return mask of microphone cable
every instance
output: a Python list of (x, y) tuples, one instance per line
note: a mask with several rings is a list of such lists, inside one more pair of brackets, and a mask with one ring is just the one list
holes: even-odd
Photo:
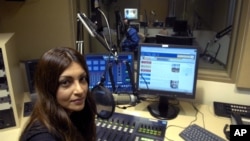
[(108, 62), (108, 68), (109, 76), (112, 88), (112, 91), (115, 92), (116, 92), (115, 81), (114, 83), (113, 69), (112, 67), (114, 62), (110, 62), (112, 61)]
[(130, 79), (130, 83), (132, 88), (133, 94), (134, 94), (136, 90), (134, 81), (132, 80), (134, 80), (133, 76), (134, 76), (132, 73), (130, 65), (128, 61), (125, 61), (126, 69), (128, 73)]
[(100, 81), (98, 85), (104, 86), (104, 82), (106, 81), (106, 75), (108, 67), (108, 63), (107, 63), (104, 71), (102, 77), (101, 75)]
[[(148, 84), (146, 80), (141, 73), (140, 75), (139, 73), (138, 78), (140, 76), (143, 80), (144, 84), (145, 82), (147, 93), (143, 94), (147, 96), (140, 96), (138, 94), (138, 99), (145, 101), (148, 101), (148, 99), (152, 99), (150, 100), (151, 102), (157, 100), (155, 99), (159, 98), (158, 94), (157, 96), (149, 96), (148, 97), (148, 92), (149, 88)], [(137, 83), (139, 83), (138, 81)]]
[(112, 62), (110, 60), (111, 54), (109, 54), (106, 65), (105, 64), (105, 69), (102, 76), (101, 76), (99, 84), (96, 85), (99, 85), (104, 86), (104, 82), (106, 81), (106, 77), (107, 71), (108, 71), (110, 66), (109, 67), (109, 63)]
[(104, 18), (108, 29), (109, 37), (109, 41), (110, 47), (109, 45), (110, 49), (111, 51), (112, 49), (111, 50), (112, 44), (112, 42), (111, 31), (108, 20), (107, 19), (103, 11), (99, 8), (96, 9), (102, 14)]

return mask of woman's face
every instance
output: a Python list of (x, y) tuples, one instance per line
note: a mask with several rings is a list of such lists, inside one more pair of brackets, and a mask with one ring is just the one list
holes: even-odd
[(85, 105), (85, 101), (88, 89), (88, 84), (86, 80), (86, 73), (84, 69), (77, 63), (76, 62), (72, 62), (70, 66), (61, 74), (58, 81), (59, 81), (59, 86), (58, 88), (56, 98), (57, 96), (57, 101), (66, 111), (70, 112), (79, 111), (83, 109)]

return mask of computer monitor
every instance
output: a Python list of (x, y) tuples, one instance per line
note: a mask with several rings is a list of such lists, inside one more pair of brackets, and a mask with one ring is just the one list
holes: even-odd
[(187, 20), (175, 20), (173, 28), (173, 30), (176, 34), (174, 35), (179, 36), (187, 36), (188, 34), (187, 35), (188, 31), (188, 24)]
[(134, 83), (134, 74), (133, 76), (134, 68), (134, 57), (133, 53), (125, 52), (124, 53), (120, 53), (119, 52), (117, 61), (113, 56), (111, 56), (107, 53), (90, 53), (85, 55), (88, 68), (90, 76), (89, 88), (91, 89), (98, 84), (103, 76), (105, 77), (104, 86), (114, 93), (122, 93), (133, 94), (135, 88)]
[(25, 91), (29, 92), (31, 100), (33, 103), (36, 100), (37, 96), (37, 95), (34, 82), (34, 78), (36, 67), (38, 63), (38, 59), (29, 59), (31, 60), (27, 60), (21, 61), (21, 67), (23, 71), (24, 76), (25, 90)]
[(155, 40), (156, 38), (156, 43), (159, 44), (167, 44), (182, 45), (193, 45), (193, 40), (195, 39), (194, 37), (184, 36), (186, 37), (182, 36), (171, 36), (159, 34), (157, 34)]
[(138, 18), (138, 9), (136, 8), (124, 8), (124, 18), (127, 18), (129, 20), (137, 20)]
[(170, 45), (154, 44), (144, 44), (139, 45), (138, 59), (137, 66), (138, 64), (137, 80), (136, 82), (138, 95), (145, 94), (159, 96), (159, 102), (149, 105), (148, 108), (149, 112), (154, 116), (158, 118), (171, 119), (176, 117), (179, 112), (179, 108), (169, 103), (169, 99), (181, 98), (194, 99), (195, 97), (197, 76), (198, 60), (198, 48), (191, 46)]
[(176, 19), (176, 17), (166, 17), (165, 22), (165, 27), (173, 27), (174, 25), (174, 23)]
[(22, 61), (22, 65), (21, 63), (23, 70), (24, 68), (24, 75), (26, 86), (28, 89), (27, 91), (31, 94), (35, 93), (35, 89), (34, 80), (35, 70), (38, 63), (38, 59), (30, 59), (32, 60), (28, 60)]

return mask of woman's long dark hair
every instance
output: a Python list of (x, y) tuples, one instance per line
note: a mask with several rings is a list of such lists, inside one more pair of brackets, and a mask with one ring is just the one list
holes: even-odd
[(96, 129), (95, 124), (96, 106), (90, 91), (88, 91), (87, 95), (84, 109), (78, 112), (74, 112), (69, 116), (65, 110), (60, 106), (56, 100), (56, 96), (57, 90), (59, 86), (59, 78), (63, 71), (73, 62), (79, 63), (84, 70), (85, 70), (88, 84), (89, 84), (89, 74), (85, 59), (82, 55), (75, 50), (71, 48), (63, 47), (58, 48), (54, 48), (50, 50), (43, 54), (38, 63), (36, 70), (34, 82), (35, 82), (36, 91), (38, 94), (38, 98), (35, 105), (29, 121), (26, 128), (23, 133), (24, 133), (37, 121), (44, 125), (48, 129), (50, 133), (60, 140), (67, 141), (79, 141), (77, 140), (96, 141)]

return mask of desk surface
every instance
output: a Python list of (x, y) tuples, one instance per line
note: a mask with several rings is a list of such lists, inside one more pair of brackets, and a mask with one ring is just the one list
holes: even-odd
[[(179, 115), (174, 119), (170, 120), (167, 121), (167, 129), (165, 135), (165, 141), (169, 140), (168, 139), (180, 141), (183, 140), (179, 135), (179, 133), (193, 121), (194, 121), (193, 123), (197, 124), (203, 127), (203, 118), (204, 120), (205, 128), (210, 131), (220, 136), (225, 139), (226, 139), (224, 134), (223, 131), (225, 124), (230, 124), (230, 120), (229, 118), (219, 117), (214, 114), (212, 104), (210, 105), (205, 105), (195, 104), (195, 105), (200, 112), (200, 113), (197, 114), (197, 119), (195, 122), (196, 117), (195, 114), (196, 112), (192, 106), (190, 102), (183, 102), (183, 100), (180, 104), (180, 108), (181, 108)], [(148, 102), (143, 101), (134, 107), (132, 107), (125, 109), (115, 108), (115, 112), (149, 118), (153, 118), (147, 110), (147, 105), (150, 103)], [(28, 117), (23, 117), (21, 123), (22, 123), (21, 127), (17, 128), (0, 129), (0, 133), (1, 141), (17, 141), (21, 131), (22, 126), (23, 126), (28, 119)]]

